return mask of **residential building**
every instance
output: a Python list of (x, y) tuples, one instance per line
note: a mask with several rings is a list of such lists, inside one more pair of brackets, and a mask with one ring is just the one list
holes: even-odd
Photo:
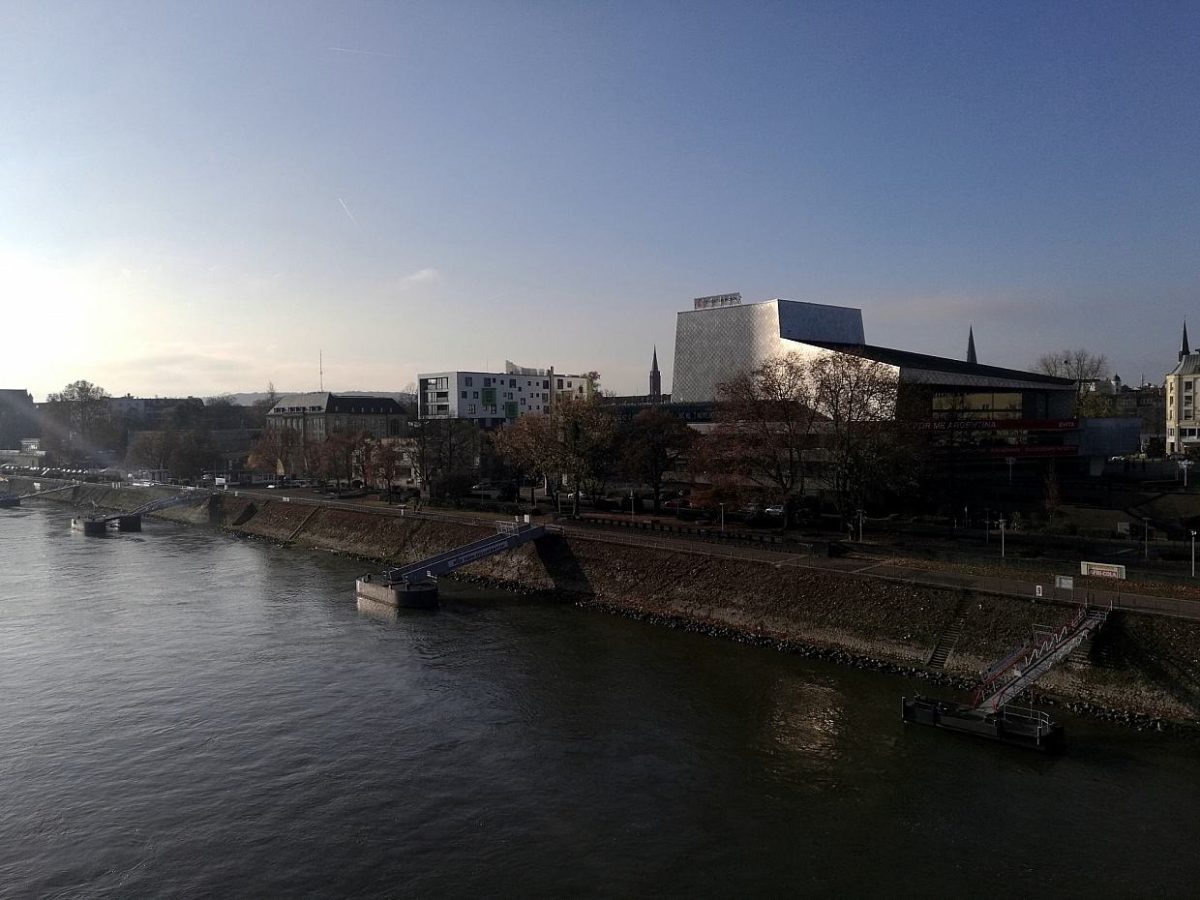
[(1165, 406), (1166, 450), (1168, 454), (1184, 453), (1200, 442), (1200, 415), (1196, 412), (1200, 404), (1196, 398), (1200, 391), (1200, 352), (1190, 352), (1186, 323), (1184, 323), (1177, 364), (1165, 377)]
[(457, 370), (433, 373), (423, 373), (418, 376), (419, 418), (449, 418), (470, 420), (485, 428), (496, 427), (528, 414), (550, 414), (563, 399), (590, 399), (596, 391), (592, 376), (558, 373), (553, 368), (541, 369), (522, 367), (507, 360), (504, 373)]

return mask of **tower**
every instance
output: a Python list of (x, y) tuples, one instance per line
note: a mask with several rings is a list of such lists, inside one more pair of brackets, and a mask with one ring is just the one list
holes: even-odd
[(661, 402), (662, 395), (661, 388), (661, 377), (657, 360), (657, 352), (655, 345), (652, 360), (652, 366), (649, 375), (649, 391), (650, 401), (657, 404)]
[(977, 364), (977, 358), (975, 344), (973, 334), (973, 326), (969, 326), (969, 332), (967, 354), (967, 362), (971, 364)]
[(1183, 324), (1181, 348), (1178, 355), (1178, 360), (1182, 361), (1184, 357), (1190, 355), (1189, 345), (1186, 324), (1186, 319)]

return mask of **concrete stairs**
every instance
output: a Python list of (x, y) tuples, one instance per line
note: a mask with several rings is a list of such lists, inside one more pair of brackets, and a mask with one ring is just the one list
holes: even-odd
[(943, 670), (960, 637), (965, 626), (966, 617), (970, 607), (968, 599), (962, 595), (957, 604), (951, 622), (939, 637), (926, 663), (926, 668), (934, 670)]

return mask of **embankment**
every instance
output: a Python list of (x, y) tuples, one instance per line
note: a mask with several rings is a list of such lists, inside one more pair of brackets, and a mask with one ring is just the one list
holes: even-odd
[[(574, 534), (553, 535), (509, 553), (482, 560), (463, 569), (463, 574), (514, 589), (568, 598), (578, 603), (663, 623), (755, 641), (852, 663), (921, 671), (937, 641), (961, 615), (964, 628), (940, 678), (963, 684), (1022, 641), (1034, 626), (1065, 623), (1073, 611), (1054, 603), (930, 586), (830, 570), (717, 555), (701, 544), (692, 549), (655, 547), (596, 534)], [(1096, 641), (1088, 664), (1069, 663), (1043, 680), (1040, 689), (1064, 702), (1181, 722), (1200, 723), (1200, 623), (1127, 613), (1114, 614)], [(317, 506), (309, 504), (223, 495), (154, 514), (175, 521), (218, 526), (244, 535), (392, 563), (413, 562), (488, 534), (486, 525)], [(130, 510), (152, 498), (156, 489), (138, 490), (90, 485), (48, 499), (120, 510)]]

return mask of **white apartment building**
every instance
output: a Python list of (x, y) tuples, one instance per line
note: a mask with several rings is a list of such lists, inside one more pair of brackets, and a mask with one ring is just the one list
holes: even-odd
[(1185, 453), (1187, 449), (1200, 443), (1200, 387), (1200, 353), (1190, 353), (1186, 325), (1183, 329), (1181, 346), (1176, 367), (1165, 376), (1166, 432), (1166, 450), (1168, 454)]
[(588, 376), (558, 373), (553, 368), (541, 369), (522, 367), (506, 360), (505, 372), (452, 371), (418, 374), (419, 418), (455, 418), (472, 420), (483, 427), (495, 427), (527, 414), (547, 414), (565, 397), (588, 399), (594, 394), (594, 384)]

